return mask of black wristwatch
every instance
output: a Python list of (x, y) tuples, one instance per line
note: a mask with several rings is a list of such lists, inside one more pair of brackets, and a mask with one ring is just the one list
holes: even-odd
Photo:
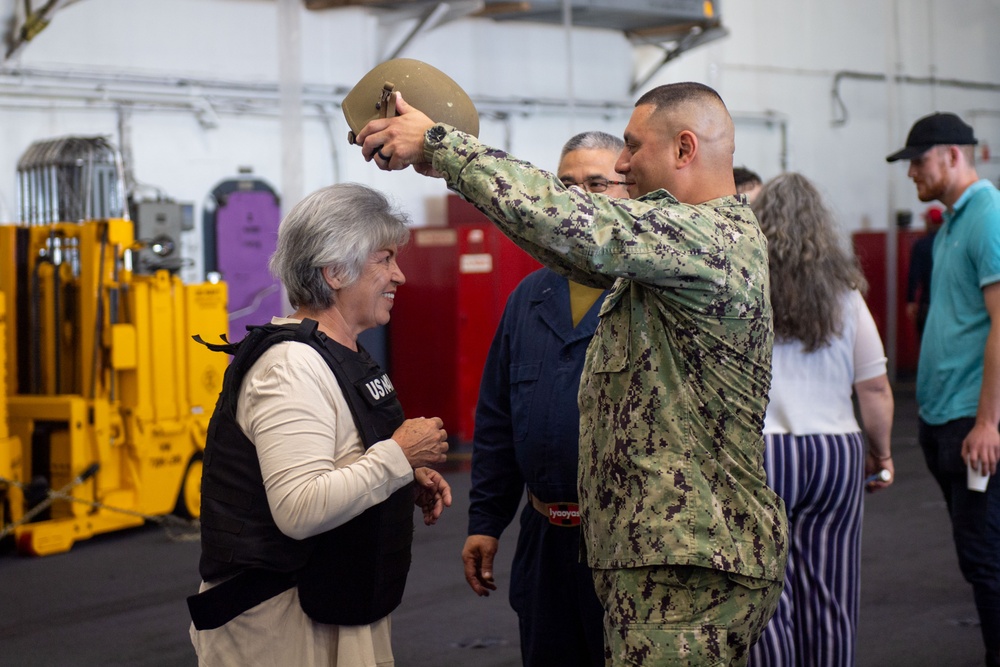
[(438, 124), (430, 128), (426, 133), (427, 140), (431, 142), (438, 143), (442, 141), (447, 133), (446, 128), (442, 125)]

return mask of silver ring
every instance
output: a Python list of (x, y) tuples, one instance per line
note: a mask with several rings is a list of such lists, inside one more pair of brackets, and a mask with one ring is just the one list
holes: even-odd
[(384, 155), (381, 151), (381, 147), (379, 147), (376, 151), (377, 156), (379, 157), (388, 163), (391, 160), (392, 156), (388, 156)]

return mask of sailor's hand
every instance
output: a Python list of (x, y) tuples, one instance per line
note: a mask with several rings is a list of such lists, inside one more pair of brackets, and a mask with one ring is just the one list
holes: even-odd
[(424, 155), (424, 141), (426, 133), (435, 123), (422, 112), (406, 103), (399, 92), (395, 92), (397, 115), (391, 118), (375, 119), (369, 122), (356, 137), (355, 142), (361, 146), (366, 161), (373, 162), (382, 170), (401, 170), (413, 165), (416, 170), (425, 175), (434, 175), (436, 172), (426, 170), (429, 164)]
[(495, 555), (498, 550), (498, 539), (485, 535), (470, 535), (467, 539), (462, 552), (462, 557), (466, 579), (469, 585), (478, 596), (489, 596), (489, 592), (497, 589), (494, 579), (493, 568)]

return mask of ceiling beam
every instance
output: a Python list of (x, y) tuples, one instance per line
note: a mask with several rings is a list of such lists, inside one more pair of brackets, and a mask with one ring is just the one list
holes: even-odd
[(488, 2), (484, 8), (475, 14), (476, 16), (483, 17), (490, 17), (496, 15), (508, 15), (522, 12), (526, 12), (532, 9), (532, 2)]
[(394, 0), (392, 3), (385, 0), (305, 0), (305, 5), (307, 9), (314, 10), (320, 10), (332, 8), (340, 8), (356, 6), (366, 7), (393, 5), (401, 5), (418, 4), (423, 0)]

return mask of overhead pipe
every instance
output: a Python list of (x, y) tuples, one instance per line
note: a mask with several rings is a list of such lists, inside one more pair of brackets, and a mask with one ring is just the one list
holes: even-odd
[[(120, 105), (128, 105), (133, 111), (176, 110), (194, 114), (206, 129), (217, 126), (219, 114), (276, 116), (280, 114), (280, 90), (278, 85), (215, 80), (203, 80), (111, 74), (84, 74), (22, 69), (12, 73), (0, 73), (0, 107), (40, 109), (39, 105), (23, 102), (34, 98), (48, 101), (42, 108), (51, 108), (53, 102), (83, 102), (90, 108), (116, 109)], [(481, 114), (521, 114), (564, 113), (570, 109), (611, 118), (632, 112), (632, 102), (625, 100), (590, 100), (575, 98), (571, 102), (561, 97), (503, 97), (480, 95), (471, 97)], [(320, 108), (339, 107), (350, 87), (303, 84), (302, 101), (303, 109), (317, 117)]]
[[(282, 119), (283, 113), (279, 85), (212, 80), (198, 80), (112, 74), (53, 73), (42, 70), (19, 70), (15, 75), (0, 73), (0, 109), (79, 110), (107, 110), (118, 115), (120, 132), (121, 123), (138, 112), (176, 112), (192, 114), (205, 130), (218, 127), (220, 115), (253, 116)], [(633, 107), (631, 101), (568, 99), (555, 97), (500, 97), (481, 95), (472, 98), (482, 118), (492, 118), (502, 124), (509, 149), (512, 116), (517, 115), (586, 115), (602, 117), (607, 120), (629, 116)], [(329, 132), (332, 115), (336, 116), (349, 87), (303, 84), (300, 104), (303, 118), (319, 120)], [(331, 140), (331, 159), (338, 174), (336, 142)]]
[[(845, 79), (878, 82), (886, 81), (886, 74), (842, 70), (834, 74), (831, 94), (835, 116), (830, 124), (837, 127), (845, 125), (848, 120), (848, 110), (840, 94), (840, 83)], [(964, 89), (1000, 93), (1000, 84), (949, 78), (940, 78), (936, 76), (917, 76), (898, 74), (893, 77), (896, 83), (919, 85), (941, 86)]]

